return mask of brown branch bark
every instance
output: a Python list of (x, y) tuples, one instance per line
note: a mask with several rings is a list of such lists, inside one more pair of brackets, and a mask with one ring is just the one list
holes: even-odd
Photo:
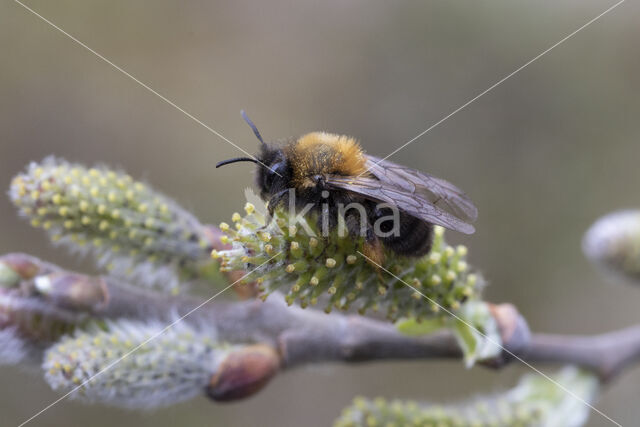
[[(216, 326), (218, 339), (236, 343), (255, 343), (274, 349), (279, 369), (284, 370), (305, 364), (328, 362), (370, 362), (380, 360), (431, 359), (459, 359), (462, 354), (452, 334), (445, 331), (422, 337), (411, 337), (401, 334), (388, 322), (362, 316), (336, 313), (328, 314), (315, 310), (287, 306), (280, 295), (273, 295), (266, 301), (253, 300), (230, 302), (219, 298), (204, 305), (183, 320), (197, 325), (206, 322)], [(95, 318), (110, 319), (124, 317), (144, 320), (159, 319), (168, 322), (189, 312), (202, 303), (203, 299), (181, 296), (168, 296), (137, 289), (111, 277), (93, 277), (66, 271), (25, 254), (11, 254), (0, 257), (0, 265), (7, 266), (20, 277), (15, 286), (0, 287), (0, 328), (16, 327), (24, 337), (33, 342), (35, 348), (43, 348), (71, 328), (59, 328), (60, 324), (73, 326)], [(580, 365), (597, 373), (603, 381), (610, 381), (625, 367), (640, 360), (640, 325), (599, 335), (583, 336), (572, 335), (530, 334), (526, 321), (511, 304), (492, 305), (492, 313), (498, 322), (506, 351), (499, 358), (483, 363), (489, 367), (499, 368), (514, 360), (513, 354), (531, 363), (556, 363)], [(209, 395), (240, 398), (245, 396), (228, 390), (228, 380), (223, 394), (210, 389)], [(28, 319), (35, 311), (43, 321), (35, 325)], [(43, 284), (43, 278), (49, 281), (47, 291), (38, 288), (37, 283)], [(235, 372), (248, 368), (230, 362)], [(243, 355), (243, 362), (257, 359)]]

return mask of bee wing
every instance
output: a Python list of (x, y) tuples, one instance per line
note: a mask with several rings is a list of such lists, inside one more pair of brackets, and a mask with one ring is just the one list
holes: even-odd
[(412, 216), (440, 226), (467, 234), (471, 234), (475, 231), (474, 227), (451, 214), (442, 210), (429, 201), (417, 196), (399, 185), (364, 176), (349, 176), (329, 175), (325, 177), (327, 185), (335, 189), (340, 189), (361, 195), (368, 199), (380, 202), (384, 202), (396, 207)]
[(449, 182), (431, 175), (372, 156), (367, 155), (366, 167), (377, 179), (394, 187), (399, 187), (416, 197), (420, 198), (430, 203), (439, 209), (452, 215), (465, 222), (474, 222), (477, 218), (478, 212), (476, 207), (464, 192)]

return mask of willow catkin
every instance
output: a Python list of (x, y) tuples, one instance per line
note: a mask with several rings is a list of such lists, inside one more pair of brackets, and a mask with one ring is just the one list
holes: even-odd
[(478, 275), (470, 272), (466, 260), (467, 250), (465, 246), (452, 247), (443, 240), (444, 229), (436, 226), (433, 247), (429, 254), (420, 258), (401, 257), (387, 250), (384, 268), (389, 270), (392, 275), (374, 265), (361, 255), (363, 240), (348, 236), (340, 237), (335, 229), (326, 237), (321, 237), (314, 218), (303, 218), (301, 223), (292, 226), (288, 214), (282, 210), (277, 210), (272, 221), (266, 226), (264, 216), (250, 202), (245, 206), (246, 216), (235, 213), (232, 218), (233, 226), (223, 222), (220, 227), (225, 234), (223, 243), (232, 243), (232, 250), (214, 251), (211, 256), (221, 260), (222, 271), (259, 269), (246, 280), (258, 280), (263, 299), (276, 290), (284, 293), (288, 304), (297, 302), (303, 307), (322, 303), (327, 312), (334, 308), (345, 310), (354, 307), (363, 313), (370, 309), (385, 309), (388, 317), (393, 320), (403, 317), (422, 318), (440, 314), (442, 309), (457, 310), (465, 301), (479, 297), (482, 281)]
[(555, 379), (575, 395), (570, 395), (554, 383), (537, 374), (529, 374), (522, 378), (517, 386), (501, 394), (477, 397), (471, 401), (456, 405), (422, 404), (410, 401), (356, 398), (350, 406), (344, 409), (341, 415), (334, 423), (334, 427), (423, 426), (498, 427), (519, 427), (550, 426), (575, 427), (582, 426), (588, 417), (590, 409), (585, 403), (593, 400), (598, 388), (598, 381), (594, 374), (568, 366), (555, 375)]
[(53, 242), (61, 244), (77, 252), (92, 254), (112, 275), (125, 276), (147, 285), (157, 285), (164, 289), (175, 289), (181, 280), (188, 280), (200, 263), (206, 262), (211, 248), (207, 239), (206, 229), (189, 213), (168, 198), (154, 191), (147, 185), (132, 179), (129, 175), (103, 167), (88, 168), (50, 157), (39, 163), (30, 163), (25, 172), (16, 176), (11, 183), (9, 195), (21, 214), (29, 220), (32, 226), (45, 230)]
[(234, 347), (214, 340), (215, 334), (210, 330), (195, 329), (182, 321), (167, 329), (165, 325), (155, 322), (144, 323), (125, 320), (107, 322), (106, 328), (96, 327), (78, 331), (72, 335), (62, 339), (46, 352), (43, 365), (45, 379), (55, 391), (69, 392), (82, 385), (70, 396), (87, 401), (131, 408), (147, 408), (168, 405), (189, 399), (203, 392), (207, 384), (219, 365)]

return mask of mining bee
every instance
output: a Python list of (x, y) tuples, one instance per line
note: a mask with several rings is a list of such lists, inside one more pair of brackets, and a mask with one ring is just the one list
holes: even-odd
[[(351, 137), (322, 132), (312, 132), (282, 144), (266, 143), (257, 128), (243, 111), (242, 115), (262, 145), (260, 152), (255, 158), (247, 157), (235, 158), (219, 162), (216, 167), (238, 162), (252, 162), (257, 164), (256, 183), (262, 197), (268, 204), (270, 214), (279, 204), (288, 203), (293, 194), (296, 207), (311, 206), (324, 219), (328, 218), (328, 226), (333, 227), (337, 224), (339, 215), (343, 215), (345, 224), (350, 234), (364, 236), (363, 253), (377, 263), (383, 263), (385, 248), (403, 256), (421, 256), (429, 252), (432, 244), (434, 224), (470, 235), (475, 231), (471, 224), (477, 217), (477, 208), (461, 190), (445, 180), (364, 153), (357, 141)], [(394, 208), (396, 215), (394, 225), (397, 229), (392, 233), (388, 221), (380, 224), (379, 230), (373, 226), (380, 218), (392, 218)], [(352, 209), (338, 212), (338, 206), (350, 206), (355, 203), (365, 208), (359, 211)], [(363, 210), (365, 214), (364, 222), (361, 217)]]

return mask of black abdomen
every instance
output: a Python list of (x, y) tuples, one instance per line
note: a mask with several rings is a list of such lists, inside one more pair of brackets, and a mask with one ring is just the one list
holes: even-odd
[(411, 256), (421, 256), (426, 254), (430, 251), (433, 240), (433, 224), (426, 222), (400, 211), (399, 222), (399, 234), (386, 237), (379, 237), (385, 247), (400, 255)]

